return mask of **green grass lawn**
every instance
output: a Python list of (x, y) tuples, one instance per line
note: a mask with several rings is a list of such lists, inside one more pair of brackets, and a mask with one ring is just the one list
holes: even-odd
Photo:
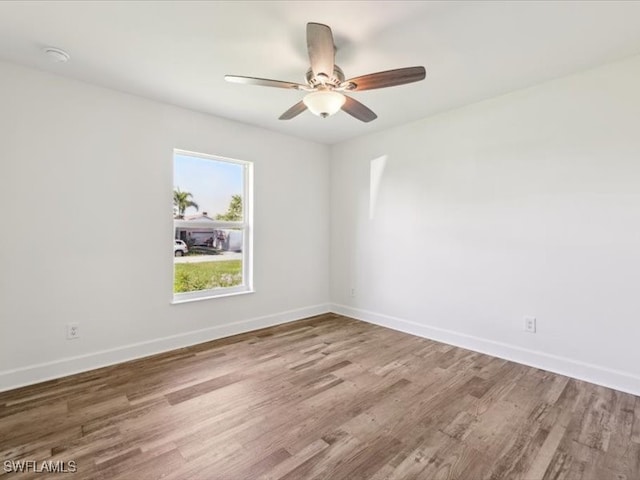
[(216, 288), (237, 286), (242, 283), (242, 260), (229, 260), (227, 261), (220, 261), (193, 263), (180, 263), (174, 265), (174, 293), (188, 292)]

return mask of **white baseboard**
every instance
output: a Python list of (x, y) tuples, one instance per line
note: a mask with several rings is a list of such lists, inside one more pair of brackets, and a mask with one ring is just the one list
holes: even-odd
[(325, 313), (330, 311), (327, 304), (317, 305), (239, 321), (143, 342), (137, 343), (84, 355), (72, 357), (10, 370), (0, 371), (0, 391), (10, 390), (16, 388), (120, 363), (229, 336), (263, 328), (290, 322)]
[(539, 351), (531, 350), (508, 344), (422, 324), (403, 319), (342, 305), (332, 304), (330, 310), (336, 313), (381, 326), (489, 355), (533, 367), (570, 377), (635, 395), (640, 397), (640, 379), (637, 375)]
[(290, 322), (329, 312), (333, 312), (385, 327), (519, 363), (640, 396), (640, 377), (631, 373), (608, 368), (546, 353), (527, 349), (508, 344), (422, 324), (386, 315), (338, 304), (322, 304), (259, 317), (166, 337), (87, 354), (0, 372), (0, 392), (128, 361), (237, 334)]

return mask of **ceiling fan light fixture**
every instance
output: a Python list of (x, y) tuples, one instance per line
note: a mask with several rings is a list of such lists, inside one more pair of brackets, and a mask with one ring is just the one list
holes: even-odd
[(337, 92), (327, 90), (323, 90), (308, 94), (304, 97), (303, 101), (307, 108), (314, 114), (323, 118), (333, 115), (339, 111), (344, 104), (346, 100), (345, 96)]
[(426, 75), (425, 68), (421, 66), (400, 68), (363, 75), (345, 80), (345, 76), (340, 67), (335, 64), (336, 49), (331, 27), (310, 21), (307, 25), (307, 49), (309, 56), (310, 66), (305, 75), (306, 85), (297, 83), (253, 77), (226, 75), (225, 79), (230, 82), (311, 92), (279, 116), (279, 120), (290, 120), (308, 109), (315, 115), (325, 118), (334, 114), (340, 109), (358, 120), (367, 123), (378, 118), (374, 112), (354, 98), (343, 95), (339, 92), (346, 92), (378, 89), (416, 82), (424, 79)]

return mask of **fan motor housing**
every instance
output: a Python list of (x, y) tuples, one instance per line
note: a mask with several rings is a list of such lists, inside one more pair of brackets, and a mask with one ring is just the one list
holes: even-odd
[[(324, 85), (328, 85), (333, 87), (337, 87), (343, 83), (345, 79), (344, 74), (340, 67), (334, 64), (333, 76), (325, 78), (327, 79), (323, 81), (314, 74), (311, 68), (306, 72), (306, 80), (308, 85), (314, 88)], [(325, 76), (321, 74), (323, 77)]]

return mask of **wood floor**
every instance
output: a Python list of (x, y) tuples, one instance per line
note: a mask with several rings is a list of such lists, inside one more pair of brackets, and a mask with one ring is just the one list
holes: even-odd
[[(545, 479), (640, 480), (640, 401), (638, 397), (342, 317), (330, 314), (303, 321), (246, 334), (0, 394), (0, 479), (178, 479), (183, 480), (306, 479), (468, 479)], [(76, 474), (6, 473), (4, 460), (32, 460), (40, 470), (44, 461), (76, 462)]]

